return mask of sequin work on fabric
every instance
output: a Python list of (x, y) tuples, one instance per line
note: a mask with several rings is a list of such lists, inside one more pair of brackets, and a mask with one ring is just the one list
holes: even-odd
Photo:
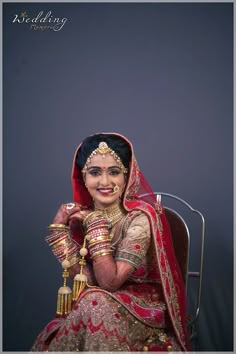
[[(79, 302), (75, 305), (73, 310), (67, 318), (63, 320), (58, 331), (54, 336), (50, 332), (51, 340), (48, 338), (50, 323), (48, 325), (38, 338), (32, 351), (142, 351), (145, 342), (155, 331), (154, 329), (141, 323), (123, 306), (114, 300), (112, 297), (105, 293), (93, 291), (93, 292), (88, 291)], [(179, 350), (178, 346), (173, 339), (171, 339), (174, 349)], [(157, 340), (155, 345), (159, 345), (162, 351), (161, 343)]]

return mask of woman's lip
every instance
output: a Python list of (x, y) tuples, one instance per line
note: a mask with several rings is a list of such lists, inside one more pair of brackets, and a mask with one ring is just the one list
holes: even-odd
[(113, 189), (111, 188), (99, 188), (96, 190), (102, 194), (108, 194), (113, 192)]

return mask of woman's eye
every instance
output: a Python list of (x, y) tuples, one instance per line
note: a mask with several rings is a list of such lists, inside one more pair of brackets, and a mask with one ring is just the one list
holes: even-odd
[(120, 174), (120, 170), (111, 170), (110, 173), (110, 175), (115, 176), (119, 175)]
[(100, 171), (96, 170), (90, 170), (89, 173), (90, 175), (95, 176), (99, 176), (100, 175)]

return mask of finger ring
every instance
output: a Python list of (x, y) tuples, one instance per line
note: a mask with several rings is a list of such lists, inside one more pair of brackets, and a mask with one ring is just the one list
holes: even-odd
[(74, 208), (75, 207), (75, 203), (68, 203), (66, 207), (66, 209), (69, 209), (67, 210)]

